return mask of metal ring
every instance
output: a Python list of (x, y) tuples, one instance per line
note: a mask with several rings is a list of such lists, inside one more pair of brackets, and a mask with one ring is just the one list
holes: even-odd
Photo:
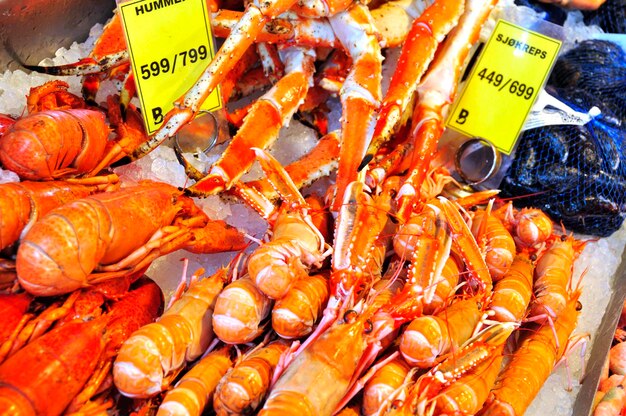
[[(496, 147), (489, 141), (480, 137), (474, 137), (464, 142), (458, 149), (455, 155), (455, 166), (458, 174), (465, 183), (471, 186), (474, 186), (482, 183), (491, 177), (497, 171), (500, 164), (500, 154)], [(479, 143), (488, 148), (491, 149), (491, 164), (487, 173), (483, 177), (477, 178), (470, 178), (467, 173), (463, 168), (462, 163), (463, 158), (467, 156), (465, 153), (469, 148), (478, 143)]]
[[(210, 139), (210, 143), (202, 151), (202, 153), (206, 154), (216, 145), (218, 138), (219, 129), (218, 122), (217, 118), (209, 111), (204, 110), (200, 110), (198, 116), (193, 120), (189, 123), (193, 123), (197, 118), (202, 117), (206, 115), (210, 115), (213, 125), (213, 133)], [(174, 145), (177, 151), (183, 156), (183, 151), (180, 145), (179, 140), (180, 131), (175, 134), (174, 139)], [(195, 157), (200, 153), (194, 152)]]

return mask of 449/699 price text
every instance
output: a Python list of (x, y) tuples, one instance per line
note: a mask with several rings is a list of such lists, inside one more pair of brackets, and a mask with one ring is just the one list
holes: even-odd
[(480, 80), (486, 82), (494, 87), (498, 88), (498, 91), (504, 91), (522, 98), (529, 101), (532, 97), (535, 90), (532, 86), (528, 86), (524, 83), (507, 77), (502, 74), (495, 71), (490, 71), (485, 67), (479, 71), (477, 75)]

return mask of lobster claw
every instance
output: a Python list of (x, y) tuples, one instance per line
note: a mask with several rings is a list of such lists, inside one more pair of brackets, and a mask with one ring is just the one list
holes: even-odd
[(487, 296), (491, 293), (493, 285), (491, 277), (484, 259), (474, 238), (471, 231), (455, 206), (451, 201), (443, 197), (439, 197), (438, 200), (432, 202), (432, 204), (439, 207), (444, 212), (449, 229), (453, 237), (453, 245), (460, 253), (468, 269), (468, 281), (480, 291), (484, 291)]
[[(439, 401), (444, 395), (452, 390), (461, 383), (468, 382), (467, 378), (474, 380), (480, 379), (484, 374), (476, 374), (480, 372), (484, 373), (486, 369), (491, 367), (495, 364), (497, 368), (491, 368), (489, 376), (495, 380), (502, 357), (501, 353), (504, 344), (510, 335), (520, 324), (506, 321), (505, 323), (497, 323), (486, 328), (470, 339), (457, 351), (449, 356), (438, 365), (420, 377), (412, 388), (405, 403), (405, 407), (409, 407), (415, 415), (434, 414), (437, 407), (441, 405)], [(487, 390), (483, 395), (481, 403), (486, 399)], [(489, 384), (494, 383), (491, 379)]]
[(515, 322), (499, 322), (485, 328), (467, 341), (456, 354), (450, 356), (433, 369), (434, 372), (439, 373), (444, 377), (453, 376), (458, 376), (481, 361), (489, 357), (493, 351), (503, 345), (513, 331), (519, 327), (519, 323)]

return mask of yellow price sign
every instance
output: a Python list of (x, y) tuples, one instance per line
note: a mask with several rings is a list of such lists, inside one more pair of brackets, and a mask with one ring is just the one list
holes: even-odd
[(469, 136), (475, 136), (487, 139), (505, 154), (510, 154), (532, 106), (546, 80), (555, 61), (561, 45), (560, 41), (515, 25), (500, 19), (473, 69), (463, 91), (454, 104), (447, 122), (447, 126)]
[[(153, 134), (162, 123), (167, 112), (173, 108), (173, 102), (186, 93), (199, 77), (214, 56), (214, 46), (206, 0), (131, 0), (118, 6), (122, 19), (133, 71), (148, 133)], [(200, 109), (210, 111), (219, 109), (222, 104), (218, 88), (209, 95)]]

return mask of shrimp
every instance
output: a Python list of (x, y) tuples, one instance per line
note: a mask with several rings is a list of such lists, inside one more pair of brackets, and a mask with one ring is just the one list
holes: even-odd
[(432, 314), (444, 307), (448, 300), (454, 293), (458, 285), (460, 273), (459, 267), (457, 261), (454, 256), (449, 256), (445, 263), (439, 279), (434, 282), (434, 292), (431, 299), (428, 301), (424, 300), (423, 307), (424, 314)]
[(544, 212), (538, 209), (530, 208), (523, 208), (516, 216), (515, 236), (518, 243), (524, 247), (533, 247), (543, 243), (552, 235), (553, 229), (553, 222)]
[(359, 297), (366, 293), (364, 289), (371, 287), (381, 274), (384, 260), (395, 226), (388, 217), (393, 190), (393, 186), (384, 187), (380, 194), (372, 196), (367, 193), (369, 189), (361, 182), (352, 182), (348, 186), (344, 195), (344, 201), (335, 224), (335, 239), (333, 248), (332, 269), (329, 281), (330, 297), (320, 322), (313, 333), (303, 343), (296, 355), (314, 341), (337, 320), (341, 310), (345, 310), (345, 305), (355, 305)]
[(535, 266), (529, 255), (525, 250), (516, 255), (509, 270), (495, 285), (488, 312), (493, 319), (502, 322), (506, 321), (513, 322), (517, 322), (521, 320), (525, 314), (532, 295), (533, 273)]
[(609, 354), (609, 367), (610, 371), (614, 374), (622, 375), (626, 375), (626, 342), (619, 342), (610, 349)]
[(515, 242), (513, 238), (498, 218), (491, 214), (491, 208), (493, 204), (493, 200), (491, 200), (486, 210), (478, 210), (474, 212), (471, 230), (485, 256), (485, 260), (492, 278), (496, 281), (503, 277), (511, 266), (516, 250)]
[(285, 341), (280, 340), (271, 343), (265, 347), (256, 350), (249, 354), (221, 379), (215, 392), (213, 406), (217, 415), (229, 415), (248, 414), (255, 411), (262, 402), (269, 388), (273, 373), (282, 355), (288, 350), (289, 346)]
[(292, 287), (283, 298), (277, 300), (272, 310), (272, 327), (277, 334), (282, 337), (288, 339), (304, 337), (313, 331), (313, 327), (322, 313), (323, 309), (329, 298), (328, 278), (321, 274), (310, 275), (296, 281)]
[(476, 296), (469, 299), (459, 300), (453, 303), (447, 308), (435, 315), (418, 317), (408, 325), (401, 336), (399, 348), (402, 355), (410, 365), (425, 368), (433, 366), (440, 355), (453, 351), (469, 339), (480, 322), (483, 315), (481, 308), (481, 297)]
[(535, 298), (530, 306), (530, 316), (545, 315), (553, 320), (560, 316), (562, 310), (566, 307), (568, 296), (567, 289), (571, 279), (573, 271), (573, 265), (574, 261), (578, 256), (585, 244), (584, 242), (579, 242), (572, 236), (564, 235), (555, 241), (551, 245), (538, 261), (535, 270), (534, 290)]
[[(468, 229), (459, 224), (459, 215), (454, 208), (450, 214), (448, 208), (440, 209), (447, 204), (443, 200), (442, 203), (427, 204), (423, 212), (425, 214), (423, 231), (415, 243), (415, 249), (412, 255), (407, 281), (402, 290), (376, 312), (372, 319), (377, 342), (372, 342), (368, 349), (364, 362), (372, 361), (381, 348), (380, 341), (399, 328), (405, 323), (422, 315), (424, 300), (434, 295), (429, 294), (447, 259), (453, 239), (457, 239), (457, 245), (473, 242), (474, 246), (464, 250), (465, 255), (469, 253), (472, 259), (466, 260), (466, 264), (476, 264), (475, 260), (478, 253), (478, 249)], [(472, 240), (463, 241), (468, 235)], [(445, 226), (450, 226), (453, 231), (453, 235), (449, 232), (450, 228)], [(480, 295), (487, 296), (488, 290)], [(481, 260), (479, 255), (477, 261)]]
[(511, 232), (517, 245), (522, 248), (538, 248), (549, 239), (553, 232), (553, 221), (542, 211), (535, 208), (524, 208), (518, 211), (514, 208), (512, 202), (507, 203), (493, 212), (502, 222), (505, 227)]
[[(486, 269), (484, 262), (479, 253), (477, 245), (465, 223), (456, 209), (451, 202), (444, 198), (440, 198), (427, 205), (419, 215), (424, 215), (422, 235), (416, 241), (408, 274), (408, 280), (402, 292), (389, 303), (381, 308), (374, 317), (374, 325), (384, 332), (397, 327), (408, 321), (416, 318), (422, 315), (424, 302), (432, 301), (439, 277), (449, 256), (451, 245), (457, 248), (467, 268), (471, 285), (477, 292), (475, 302), (482, 301), (490, 296), (491, 290), (491, 279)], [(477, 321), (482, 313), (478, 314), (479, 307), (476, 307), (474, 316)], [(405, 359), (410, 360), (410, 355), (406, 355)], [(406, 341), (410, 340), (407, 335)], [(465, 336), (470, 337), (471, 333)]]
[[(336, 409), (351, 386), (356, 384), (358, 377), (384, 347), (383, 340), (406, 322), (420, 315), (422, 294), (416, 288), (415, 277), (410, 277), (402, 289), (382, 305), (377, 302), (379, 295), (371, 299), (358, 316), (353, 317), (354, 313), (349, 311), (344, 316), (344, 322), (336, 322), (318, 338), (310, 342), (306, 348), (300, 350), (299, 354), (277, 381), (261, 411), (262, 415), (284, 413), (303, 415), (314, 414), (329, 415)], [(448, 253), (445, 249), (450, 247), (450, 235), (445, 227), (452, 222), (452, 228), (461, 235), (460, 244), (467, 235), (473, 240), (467, 229), (463, 230), (457, 223), (460, 216), (454, 208), (456, 215), (448, 213), (443, 201), (439, 206), (429, 206), (433, 217), (432, 230), (423, 236), (414, 264), (426, 273), (435, 274), (442, 269)], [(338, 288), (352, 288), (346, 296), (350, 296), (359, 277), (359, 269), (368, 250), (364, 248), (360, 251), (356, 248), (368, 243), (364, 240), (348, 240), (350, 234), (336, 234), (347, 241), (342, 243), (348, 251), (347, 255), (334, 258), (335, 269), (343, 273), (338, 279)], [(352, 183), (346, 194), (358, 197), (363, 194), (358, 192), (360, 183)], [(474, 248), (465, 249), (464, 253), (471, 253), (471, 258), (465, 262), (475, 267), (474, 256), (478, 251), (474, 241)], [(367, 227), (366, 223), (350, 222), (350, 230)], [(361, 208), (359, 204), (346, 204), (342, 209), (355, 211)], [(483, 288), (483, 294), (489, 293), (490, 277)], [(363, 206), (378, 214), (377, 206), (368, 205)], [(482, 277), (478, 271), (478, 280)], [(379, 225), (378, 230), (384, 229)], [(374, 222), (373, 217), (368, 220)], [(355, 216), (354, 211), (350, 218)]]
[(409, 377), (411, 368), (402, 357), (397, 357), (379, 368), (372, 377), (366, 384), (363, 390), (363, 400), (361, 410), (362, 415), (373, 415), (378, 414), (385, 409), (382, 407), (388, 405), (395, 400), (403, 400), (402, 395), (398, 395), (400, 389), (406, 382)]
[(434, 414), (461, 415), (469, 415), (474, 414), (479, 411), (487, 398), (499, 372), (503, 358), (502, 352), (503, 346), (498, 350), (494, 351), (492, 358), (486, 360), (460, 377), (457, 381), (441, 391), (435, 401)]
[(443, 197), (439, 197), (433, 204), (443, 210), (445, 214), (446, 221), (452, 234), (452, 241), (455, 252), (458, 252), (466, 267), (467, 276), (466, 279), (469, 285), (469, 292), (482, 292), (486, 298), (490, 295), (493, 287), (492, 278), (478, 246), (469, 229), (459, 212), (452, 202)]
[(260, 291), (272, 299), (278, 299), (283, 298), (295, 281), (308, 275), (308, 271), (312, 266), (319, 267), (325, 256), (325, 243), (323, 235), (313, 224), (309, 212), (310, 208), (285, 170), (269, 153), (259, 149), (254, 149), (257, 159), (265, 172), (271, 184), (285, 202), (272, 224), (273, 231), (271, 241), (264, 244), (252, 253), (248, 262), (248, 273)]
[(328, 415), (344, 406), (355, 391), (349, 391), (356, 384), (356, 379), (368, 357), (362, 358), (372, 343), (380, 345), (380, 349), (385, 348), (396, 337), (388, 337), (390, 330), (381, 335), (373, 333), (372, 315), (398, 293), (404, 283), (399, 278), (393, 281), (381, 280), (374, 285), (372, 298), (363, 306), (364, 311), (359, 314), (354, 310), (348, 310), (344, 315), (342, 320), (336, 321), (320, 336), (311, 341), (307, 348), (300, 349), (295, 359), (287, 368), (274, 385), (260, 415), (277, 414)]
[(579, 288), (568, 294), (567, 302), (554, 323), (554, 329), (557, 335), (556, 340), (551, 325), (534, 326), (527, 336), (522, 341), (505, 368), (501, 371), (491, 392), (488, 401), (481, 414), (485, 416), (494, 415), (502, 416), (507, 415), (522, 415), (552, 371), (556, 362), (563, 354), (567, 346), (567, 341), (575, 327), (582, 306), (578, 300), (581, 293)]
[(217, 337), (225, 343), (245, 343), (253, 340), (263, 332), (265, 326), (260, 323), (270, 315), (273, 302), (258, 289), (248, 275), (247, 275), (229, 284), (217, 297), (213, 317), (213, 328)]
[[(387, 329), (379, 334), (368, 335), (366, 341), (370, 344), (353, 375), (353, 377), (349, 384), (349, 389), (336, 407), (337, 410), (347, 406), (350, 401), (360, 390), (373, 374), (371, 370), (361, 378), (357, 378), (367, 369), (367, 365), (372, 364), (375, 357), (378, 352), (384, 350), (391, 345), (396, 339), (400, 328), (392, 328), (388, 331)], [(400, 266), (398, 261), (396, 264), (389, 267), (383, 278), (375, 282), (366, 299), (366, 309), (373, 310), (378, 310), (393, 299), (402, 289), (405, 281), (398, 276), (403, 270), (393, 270)], [(352, 322), (358, 314), (355, 310), (349, 310), (344, 315), (344, 322)], [(370, 326), (374, 326), (373, 320)], [(369, 333), (372, 331), (365, 329)], [(397, 351), (394, 355), (398, 355)]]
[[(410, 265), (407, 274), (408, 283), (404, 289), (406, 300), (416, 302), (419, 298), (419, 303), (412, 307), (420, 310), (416, 316), (421, 315), (423, 303), (429, 303), (433, 300), (439, 284), (447, 284), (447, 280), (440, 277), (445, 264), (449, 257), (452, 240), (450, 234), (442, 227), (446, 222), (442, 211), (435, 206), (427, 205), (421, 212), (413, 216), (398, 232), (394, 238), (394, 250), (402, 257), (409, 253)], [(418, 297), (419, 293), (424, 296)]]
[(157, 412), (157, 416), (172, 416), (177, 415), (200, 416), (211, 400), (220, 380), (228, 371), (232, 366), (231, 354), (232, 346), (226, 346), (208, 354), (194, 365), (189, 371), (185, 373), (177, 383), (175, 387), (167, 392)]
[(497, 323), (484, 329), (466, 342), (456, 353), (452, 354), (442, 362), (420, 377), (410, 389), (407, 398), (395, 414), (439, 415), (444, 414), (473, 414), (478, 410), (486, 398), (499, 370), (504, 344), (512, 332), (518, 327), (518, 323), (510, 323)]
[(186, 363), (197, 359), (206, 349), (214, 338), (211, 322), (218, 295), (222, 290), (227, 279), (227, 269), (221, 268), (213, 276), (195, 282), (163, 315), (159, 321), (145, 326), (134, 332), (122, 346), (115, 361), (113, 369), (114, 382), (119, 391), (126, 396), (142, 398), (154, 395), (165, 389)]
[[(403, 228), (395, 238), (394, 249), (401, 253), (409, 249), (411, 253), (411, 265), (408, 272), (411, 290), (416, 294), (422, 293), (420, 308), (426, 303), (432, 311), (433, 301), (439, 285), (444, 284), (444, 291), (451, 290), (451, 282), (459, 275), (455, 273), (454, 264), (449, 264), (445, 279), (441, 277), (444, 266), (449, 257), (451, 246), (455, 248), (466, 267), (467, 280), (470, 285), (469, 291), (481, 292), (487, 298), (491, 292), (492, 284), (487, 267), (480, 253), (479, 248), (468, 227), (454, 205), (442, 197), (436, 200), (432, 200), (420, 213), (414, 215), (409, 221), (410, 226)], [(435, 263), (423, 260), (429, 258), (439, 260)], [(412, 296), (407, 292), (407, 299)], [(429, 269), (434, 264), (435, 268)]]
[[(433, 276), (430, 280), (428, 275), (420, 272), (419, 267), (410, 266), (409, 271), (415, 280), (423, 290), (429, 295), (424, 298), (423, 303), (424, 313), (433, 313), (437, 308), (442, 307), (452, 293), (458, 282), (459, 278), (459, 267), (454, 258), (450, 256), (446, 260), (442, 270), (437, 276)], [(431, 211), (424, 211), (413, 216), (404, 224), (399, 228), (393, 239), (393, 244), (394, 250), (399, 257), (409, 259), (414, 263), (413, 257), (416, 252), (416, 246), (419, 242), (421, 237), (431, 229), (433, 225)]]
[[(281, 299), (297, 279), (305, 278), (308, 274), (307, 269), (315, 264), (320, 264), (321, 259), (319, 231), (313, 229), (302, 217), (301, 213), (296, 213), (284, 208), (280, 213), (273, 226), (273, 232), (271, 241), (262, 245), (250, 255), (248, 266), (248, 272), (258, 288), (266, 295), (274, 299)], [(283, 207), (289, 207), (286, 203)]]
[(621, 415), (626, 405), (626, 393), (622, 384), (619, 384), (611, 388), (602, 396), (594, 410), (593, 416), (617, 416)]
[(298, 355), (281, 376), (271, 390), (264, 406), (258, 414), (259, 416), (280, 415), (293, 415), (304, 416), (331, 415), (349, 388), (351, 380), (368, 345), (367, 338), (372, 329), (368, 319), (371, 314), (366, 313), (360, 315), (352, 322), (336, 323), (332, 326)]

